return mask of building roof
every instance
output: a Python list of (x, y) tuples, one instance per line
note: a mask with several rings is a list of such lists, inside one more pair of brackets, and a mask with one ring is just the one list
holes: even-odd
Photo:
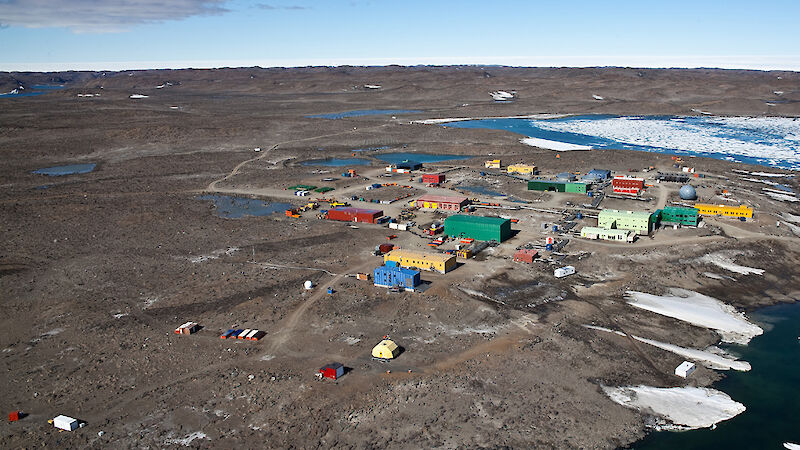
[(423, 259), (427, 261), (444, 262), (456, 256), (446, 254), (432, 253), (411, 250), (399, 249), (394, 249), (385, 255), (401, 258)]
[(416, 200), (421, 201), (444, 203), (457, 203), (459, 204), (465, 201), (467, 201), (467, 197), (455, 196), (431, 195), (423, 195)]
[(333, 369), (335, 370), (339, 368), (343, 367), (343, 364), (337, 362), (333, 362), (322, 367), (321, 370), (329, 369)]
[(679, 211), (682, 212), (692, 212), (696, 213), (697, 209), (693, 207), (673, 206), (665, 206), (662, 211), (668, 212), (666, 211), (675, 212)]
[(330, 210), (331, 211), (337, 211), (348, 212), (354, 214), (370, 214), (374, 215), (374, 214), (378, 213), (382, 215), (384, 213), (380, 210), (349, 207), (337, 207)]
[(387, 339), (385, 339), (381, 341), (375, 346), (375, 348), (379, 347), (383, 347), (387, 349), (391, 352), (395, 351), (398, 347), (396, 343), (394, 341)]
[(627, 217), (634, 217), (645, 218), (649, 219), (652, 213), (645, 211), (628, 211), (609, 209), (604, 209), (599, 212), (599, 216)]
[(453, 215), (445, 218), (445, 223), (475, 223), (491, 225), (501, 225), (506, 222), (510, 223), (510, 219), (505, 219), (498, 217), (472, 216), (468, 215)]
[(538, 254), (538, 251), (534, 249), (520, 249), (516, 251), (515, 255), (521, 254), (534, 255)]
[(420, 271), (414, 270), (408, 268), (404, 268), (397, 266), (380, 266), (375, 269), (380, 270), (382, 269), (388, 271), (395, 272), (399, 272), (406, 275), (413, 276), (421, 273)]
[(516, 163), (518, 164), (512, 164), (507, 167), (522, 168), (535, 168), (536, 166), (532, 164)]

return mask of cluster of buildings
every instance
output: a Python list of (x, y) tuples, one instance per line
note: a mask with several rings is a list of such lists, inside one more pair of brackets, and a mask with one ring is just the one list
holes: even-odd
[[(532, 164), (525, 164), (520, 163), (516, 164), (507, 165), (506, 170), (509, 175), (513, 175), (530, 176), (536, 175), (538, 171), (536, 166)], [(496, 159), (492, 160), (487, 160), (485, 163), (485, 168), (492, 169), (502, 169), (502, 164), (500, 159)]]

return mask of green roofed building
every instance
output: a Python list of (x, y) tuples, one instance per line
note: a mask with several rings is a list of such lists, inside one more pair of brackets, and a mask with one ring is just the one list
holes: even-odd
[(640, 235), (648, 235), (654, 228), (659, 215), (644, 211), (624, 211), (609, 209), (604, 209), (598, 213), (598, 227), (602, 228), (613, 229), (631, 230)]
[(588, 189), (592, 183), (578, 182), (551, 181), (547, 180), (532, 180), (528, 182), (528, 190), (558, 192), (575, 193), (586, 194)]
[(449, 236), (459, 237), (463, 237), (486, 241), (493, 240), (501, 242), (507, 239), (511, 236), (511, 223), (510, 219), (506, 219), (494, 217), (473, 216), (465, 215), (451, 215), (445, 219), (444, 226), (444, 233)]
[(667, 206), (661, 210), (660, 219), (661, 221), (667, 223), (675, 223), (690, 226), (697, 226), (698, 222), (698, 210), (695, 208), (671, 206)]

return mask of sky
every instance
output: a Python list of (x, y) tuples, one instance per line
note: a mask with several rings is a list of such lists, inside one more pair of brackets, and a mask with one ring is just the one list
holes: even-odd
[(574, 0), (569, 1), (511, 0), (457, 1), (333, 0), (0, 0), (0, 71), (103, 70), (261, 66), (463, 64), (529, 66), (557, 66), (707, 67), (794, 70), (800, 72), (800, 0), (727, 1), (680, 0), (656, 1)]

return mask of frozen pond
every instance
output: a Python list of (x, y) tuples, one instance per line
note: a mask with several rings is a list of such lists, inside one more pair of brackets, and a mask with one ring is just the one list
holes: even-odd
[(88, 164), (78, 164), (43, 168), (32, 171), (32, 173), (53, 176), (61, 176), (75, 174), (80, 174), (92, 172), (96, 166), (93, 162)]
[(271, 203), (260, 200), (241, 197), (237, 197), (222, 195), (204, 195), (196, 198), (199, 200), (208, 200), (213, 201), (217, 216), (224, 218), (229, 218), (233, 219), (248, 216), (267, 216), (277, 212), (282, 212), (293, 207), (288, 203)]
[(64, 89), (64, 85), (34, 85), (26, 89), (16, 89), (9, 92), (4, 93), (0, 94), (0, 98), (9, 98), (26, 97), (42, 95), (54, 90)]
[(306, 116), (309, 118), (336, 119), (375, 115), (393, 115), (419, 113), (424, 112), (419, 110), (414, 110), (372, 109), (370, 110), (356, 110), (337, 113), (318, 114), (316, 115)]
[(463, 160), (472, 158), (473, 156), (456, 155), (448, 154), (431, 154), (407, 152), (394, 152), (375, 155), (376, 158), (391, 164), (397, 164), (406, 161), (414, 161), (422, 163), (428, 163), (455, 160)]
[(365, 159), (359, 158), (325, 158), (327, 159), (322, 159), (303, 161), (300, 165), (307, 166), (329, 166), (338, 167), (356, 165), (369, 165), (370, 161)]
[(673, 154), (685, 156), (693, 155), (753, 164), (758, 164), (800, 171), (800, 119), (781, 117), (664, 116), (581, 115), (549, 119), (531, 119), (515, 118), (470, 120), (442, 123), (442, 126), (457, 128), (483, 128), (509, 131), (531, 138), (530, 144), (556, 150), (567, 150), (571, 148), (624, 149)]

